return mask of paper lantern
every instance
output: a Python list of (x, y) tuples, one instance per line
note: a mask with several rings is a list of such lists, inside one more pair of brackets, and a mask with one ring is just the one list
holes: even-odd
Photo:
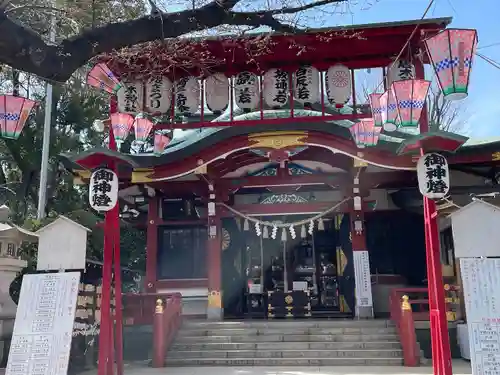
[(122, 113), (129, 113), (134, 115), (142, 111), (143, 107), (144, 97), (144, 84), (139, 81), (124, 81), (122, 86), (117, 92), (117, 97), (118, 111)]
[(364, 145), (368, 147), (375, 146), (377, 145), (382, 128), (377, 126), (375, 126), (375, 121), (371, 118), (367, 119), (363, 119), (359, 121), (362, 125), (363, 131), (364, 132), (363, 137)]
[(242, 109), (246, 112), (248, 112), (258, 107), (260, 100), (260, 93), (259, 78), (255, 74), (248, 72), (240, 72), (235, 78), (234, 82), (235, 96), (235, 101), (238, 107)]
[(0, 134), (3, 138), (12, 139), (18, 139), (23, 129), (33, 107), (35, 106), (36, 102), (26, 98), (9, 95), (0, 95)]
[(360, 121), (352, 125), (349, 129), (351, 133), (353, 139), (355, 143), (358, 148), (365, 148), (365, 140), (366, 142), (365, 134), (365, 130), (364, 128), (365, 124)]
[(146, 83), (145, 92), (145, 111), (155, 114), (165, 114), (170, 110), (172, 101), (172, 93), (173, 85), (171, 80), (166, 77), (154, 76), (149, 79)]
[(394, 95), (390, 87), (385, 93), (381, 95), (379, 99), (381, 108), (381, 115), (382, 119), (383, 129), (388, 132), (392, 132), (396, 130), (398, 125), (398, 121), (397, 117), (398, 113)]
[(403, 80), (416, 79), (415, 72), (415, 67), (411, 62), (404, 59), (399, 59), (389, 65), (387, 73), (387, 87), (390, 87), (394, 82)]
[(289, 78), (288, 73), (281, 69), (276, 69), (274, 68), (269, 70), (264, 74), (263, 81), (263, 96), (265, 104), (274, 109), (282, 107), (287, 104), (288, 100), (289, 90)]
[(99, 212), (104, 212), (109, 211), (116, 206), (118, 198), (118, 178), (116, 174), (113, 170), (105, 168), (99, 168), (93, 172), (90, 178), (89, 191), (89, 205), (95, 210)]
[(196, 77), (190, 76), (188, 77), (184, 77), (180, 79), (176, 82), (176, 104), (177, 110), (181, 113), (185, 115), (190, 115), (194, 114), (199, 110), (201, 102), (200, 93), (200, 82)]
[(224, 74), (220, 73), (215, 74), (210, 76), (205, 80), (205, 84), (206, 102), (207, 106), (214, 114), (218, 115), (225, 111), (229, 104), (229, 80)]
[(426, 48), (444, 97), (449, 100), (460, 100), (467, 97), (471, 70), (476, 49), (477, 43), (477, 31), (468, 29), (447, 29), (425, 40)]
[(155, 133), (154, 138), (154, 153), (157, 157), (158, 156), (162, 155), (163, 152), (170, 142), (170, 138), (167, 136), (163, 134), (159, 133)]
[(22, 97), (7, 95), (0, 95), (0, 133), (3, 138), (10, 139), (18, 139), (24, 127), (32, 109), (38, 102)]
[(146, 141), (153, 127), (153, 123), (148, 119), (140, 115), (135, 118), (134, 123), (135, 136), (135, 140), (139, 145), (143, 145)]
[(417, 127), (422, 113), (422, 110), (425, 104), (428, 91), (430, 86), (430, 82), (425, 80), (407, 80), (403, 81), (398, 81), (393, 83), (392, 88), (396, 102), (400, 122), (399, 126), (404, 127)]
[(303, 66), (296, 70), (294, 77), (294, 96), (296, 101), (306, 106), (310, 106), (315, 103), (319, 102), (320, 81), (320, 77), (319, 72), (315, 67), (311, 66)]
[(379, 127), (383, 127), (382, 114), (382, 108), (380, 102), (380, 97), (383, 95), (378, 93), (374, 93), (369, 95), (369, 100), (371, 109), (372, 117), (373, 117), (375, 126)]
[(417, 173), (419, 188), (422, 195), (431, 199), (442, 199), (448, 194), (450, 182), (449, 179), (449, 170), (447, 161), (445, 157), (436, 153), (431, 153), (421, 156), (417, 163)]
[(110, 117), (111, 122), (111, 126), (115, 140), (117, 145), (117, 149), (120, 150), (121, 144), (125, 141), (129, 134), (130, 130), (134, 123), (134, 117), (128, 114), (118, 113), (113, 113)]
[(327, 70), (325, 82), (326, 82), (326, 87), (327, 95), (329, 102), (337, 108), (341, 108), (350, 100), (352, 88), (351, 77), (350, 69), (343, 65), (338, 64), (331, 67)]
[(98, 63), (88, 72), (86, 81), (88, 85), (92, 86), (112, 94), (116, 93), (120, 89), (122, 85), (111, 71), (106, 64), (102, 63)]

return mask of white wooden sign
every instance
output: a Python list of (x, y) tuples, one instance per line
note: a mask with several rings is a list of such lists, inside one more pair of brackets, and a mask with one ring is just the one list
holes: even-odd
[(371, 282), (371, 278), (369, 260), (369, 256), (368, 251), (353, 251), (353, 262), (354, 266), (356, 306), (359, 307), (372, 307), (373, 305)]
[(67, 375), (68, 366), (78, 291), (80, 273), (76, 272), (60, 273), (25, 275), (23, 280), (6, 371), (6, 375)]
[(471, 362), (474, 375), (492, 375), (500, 373), (500, 259), (486, 258), (461, 258), (460, 263), (463, 286), (469, 336)]

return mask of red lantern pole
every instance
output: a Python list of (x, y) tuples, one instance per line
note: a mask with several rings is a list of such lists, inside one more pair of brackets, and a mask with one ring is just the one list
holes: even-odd
[[(434, 201), (426, 197), (423, 197), (425, 234), (427, 270), (430, 311), (431, 343), (432, 347), (434, 375), (452, 375), (451, 354), (447, 322), (442, 270), (440, 259), (439, 234), (437, 224), (437, 214), (436, 205)], [(427, 110), (427, 106), (425, 104), (420, 120), (420, 132), (424, 133), (429, 131), (429, 126)], [(423, 64), (419, 60), (415, 65), (417, 79), (425, 79), (424, 68)], [(421, 156), (425, 153), (421, 148)]]

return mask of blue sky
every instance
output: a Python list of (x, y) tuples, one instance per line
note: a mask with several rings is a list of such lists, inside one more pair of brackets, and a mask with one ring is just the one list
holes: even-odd
[[(500, 97), (499, 93), (500, 89), (500, 71), (476, 56), (468, 98), (462, 102), (464, 106), (464, 118), (468, 123), (468, 135), (473, 138), (500, 137)], [(450, 27), (477, 28), (479, 37), (478, 51), (492, 59), (500, 63), (500, 22), (498, 11), (492, 11), (499, 8), (499, 0), (474, 0), (474, 6), (471, 0), (436, 0), (426, 18), (434, 18), (450, 16), (454, 19)], [(372, 6), (366, 11), (357, 11), (352, 15), (346, 15), (340, 24), (361, 24), (416, 19), (420, 19), (428, 4), (428, 0), (371, 0)], [(494, 46), (487, 46), (498, 43)]]

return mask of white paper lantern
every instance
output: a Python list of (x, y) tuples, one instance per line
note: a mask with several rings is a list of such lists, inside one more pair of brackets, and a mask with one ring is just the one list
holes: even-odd
[(248, 72), (241, 72), (234, 78), (235, 100), (238, 107), (246, 111), (250, 111), (257, 108), (259, 104), (260, 98), (260, 91), (259, 78), (255, 74)]
[(450, 181), (449, 178), (449, 170), (447, 161), (445, 157), (436, 153), (424, 154), (418, 161), (417, 166), (417, 173), (419, 188), (422, 195), (431, 199), (439, 199), (443, 198), (448, 194)]
[(226, 110), (229, 104), (229, 80), (223, 73), (217, 73), (206, 78), (205, 83), (206, 102), (207, 106), (212, 112), (216, 114), (220, 114)]
[(350, 69), (345, 66), (340, 64), (338, 64), (329, 68), (326, 74), (326, 79), (325, 79), (327, 95), (330, 104), (334, 105), (338, 108), (342, 108), (349, 100), (351, 96), (352, 86)]
[(319, 95), (320, 87), (320, 78), (319, 71), (315, 67), (309, 66), (303, 66), (296, 70), (294, 77), (294, 96), (296, 101), (304, 105), (309, 106), (318, 102), (320, 97)]
[(149, 79), (146, 84), (145, 93), (145, 108), (146, 112), (158, 114), (163, 114), (167, 113), (170, 109), (172, 100), (172, 93), (173, 85), (170, 79), (166, 77), (156, 76)]
[(198, 111), (201, 102), (200, 97), (200, 84), (197, 78), (192, 76), (190, 77), (184, 77), (176, 82), (176, 106), (180, 113), (188, 115), (196, 113)]
[(288, 101), (289, 89), (289, 77), (287, 72), (281, 69), (276, 69), (274, 68), (269, 70), (264, 74), (263, 89), (263, 96), (265, 104), (272, 108), (278, 108), (282, 107), (286, 105)]
[(125, 113), (136, 114), (142, 111), (143, 107), (144, 97), (144, 86), (142, 82), (134, 81), (135, 82), (126, 81), (121, 88), (117, 91), (117, 96), (118, 112)]
[(387, 73), (387, 87), (391, 87), (392, 83), (397, 81), (415, 79), (415, 69), (414, 65), (410, 62), (404, 59), (399, 59), (393, 64), (389, 65)]
[(90, 177), (89, 192), (89, 205), (95, 210), (99, 212), (105, 212), (111, 210), (116, 206), (118, 197), (118, 178), (115, 172), (110, 169), (104, 168), (99, 168), (94, 171)]

